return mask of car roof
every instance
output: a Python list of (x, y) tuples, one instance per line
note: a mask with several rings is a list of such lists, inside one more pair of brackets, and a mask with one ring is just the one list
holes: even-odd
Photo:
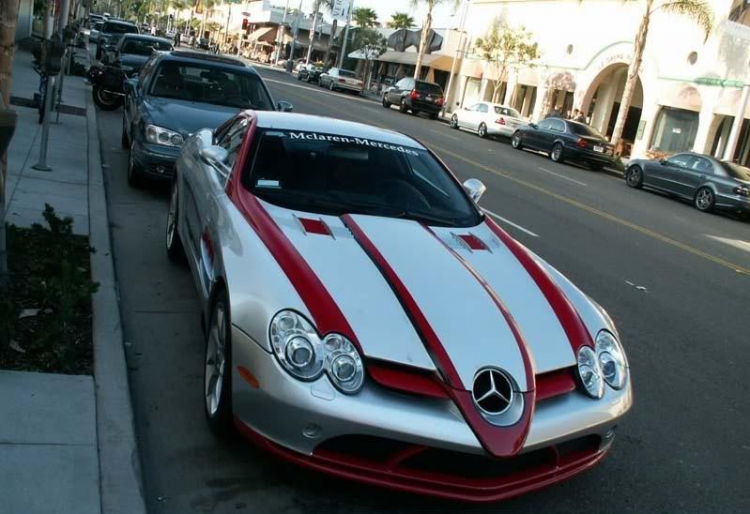
[(162, 52), (162, 56), (163, 60), (178, 61), (191, 61), (195, 63), (215, 65), (222, 68), (230, 68), (234, 70), (248, 72), (257, 74), (254, 68), (245, 64), (244, 62), (234, 58), (191, 51), (179, 50), (174, 50), (169, 52)]
[(269, 111), (256, 111), (259, 128), (312, 132), (330, 135), (335, 135), (366, 139), (397, 145), (407, 146), (419, 149), (426, 149), (423, 145), (405, 134), (360, 123), (314, 115)]
[(165, 43), (172, 44), (172, 41), (168, 39), (149, 35), (132, 33), (130, 33), (123, 36), (122, 40), (133, 39), (146, 41), (157, 42), (161, 42)]

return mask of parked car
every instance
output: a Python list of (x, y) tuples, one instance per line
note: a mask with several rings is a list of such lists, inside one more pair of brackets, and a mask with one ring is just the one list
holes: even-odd
[(128, 164), (128, 181), (136, 186), (142, 177), (172, 178), (175, 163), (184, 140), (191, 134), (204, 127), (215, 128), (240, 110), (250, 108), (261, 110), (290, 110), (292, 105), (285, 102), (275, 105), (269, 91), (258, 73), (238, 59), (189, 51), (175, 51), (154, 54), (144, 66), (138, 78), (125, 80), (125, 104), (123, 112), (122, 146), (130, 149)]
[(139, 34), (137, 26), (133, 23), (121, 21), (107, 20), (101, 28), (97, 41), (96, 60), (101, 59), (104, 54), (108, 49), (108, 47), (114, 47), (125, 34)]
[(107, 64), (118, 64), (126, 75), (131, 76), (139, 71), (155, 51), (169, 51), (173, 50), (173, 45), (171, 41), (167, 39), (143, 34), (125, 34), (115, 47), (106, 58)]
[(720, 210), (739, 213), (746, 217), (750, 215), (750, 168), (701, 154), (689, 153), (680, 153), (667, 159), (657, 160), (634, 159), (629, 162), (625, 177), (627, 185), (633, 188), (647, 188), (675, 195), (692, 202), (696, 209), (705, 212)]
[(319, 77), (323, 72), (323, 68), (312, 64), (308, 64), (303, 66), (299, 69), (297, 78), (301, 81), (304, 80), (309, 83), (318, 82)]
[(331, 68), (326, 72), (319, 74), (318, 83), (321, 87), (326, 87), (331, 91), (339, 91), (352, 92), (357, 94), (361, 93), (363, 86), (363, 82), (356, 78), (355, 72), (338, 68)]
[(494, 501), (538, 489), (588, 470), (605, 456), (633, 399), (629, 368), (613, 322), (603, 309), (553, 268), (516, 241), (477, 206), (485, 185), (473, 178), (462, 185), (428, 148), (406, 135), (357, 123), (306, 115), (244, 111), (215, 130), (201, 130), (188, 140), (177, 162), (168, 211), (165, 235), (167, 257), (190, 266), (206, 331), (204, 374), (200, 393), (208, 425), (217, 435), (230, 436), (235, 430), (274, 455), (320, 472), (396, 489), (460, 500)]
[(411, 78), (401, 78), (393, 87), (386, 90), (382, 98), (382, 103), (383, 107), (390, 108), (391, 104), (399, 107), (399, 111), (403, 113), (409, 112), (416, 116), (420, 111), (428, 114), (431, 119), (436, 119), (443, 107), (444, 103), (444, 97), (442, 88), (437, 84)]
[(209, 38), (201, 37), (198, 42), (198, 47), (201, 49), (205, 50), (209, 50), (210, 46), (210, 42)]
[(512, 147), (518, 149), (526, 148), (546, 152), (554, 162), (573, 162), (586, 165), (594, 170), (600, 170), (615, 163), (614, 148), (604, 136), (586, 124), (560, 118), (547, 118), (537, 124), (531, 123), (516, 130), (511, 139)]
[(451, 115), (450, 126), (455, 129), (463, 128), (474, 131), (482, 138), (489, 136), (512, 136), (519, 127), (527, 124), (519, 112), (509, 106), (485, 102), (480, 102), (460, 110)]

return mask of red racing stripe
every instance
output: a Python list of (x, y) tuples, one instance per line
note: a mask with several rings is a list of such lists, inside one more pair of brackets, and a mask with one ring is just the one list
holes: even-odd
[[(350, 215), (341, 216), (344, 223), (352, 233), (355, 239), (378, 268), (392, 288), (421, 338), (428, 352), (448, 383), (447, 391), (481, 444), (490, 455), (501, 458), (513, 456), (520, 451), (529, 432), (534, 405), (534, 391), (521, 393), (524, 397), (524, 409), (520, 420), (510, 427), (499, 427), (492, 425), (483, 418), (474, 404), (471, 392), (466, 390), (447, 352), (429, 322), (404, 284), (382, 254)], [(532, 370), (530, 384), (534, 384), (534, 376)]]
[(536, 262), (526, 248), (516, 241), (492, 220), (486, 216), (485, 222), (492, 231), (510, 251), (529, 274), (538, 286), (558, 318), (576, 356), (580, 347), (586, 345), (593, 348), (594, 344), (589, 333), (575, 308), (558, 285), (544, 268)]

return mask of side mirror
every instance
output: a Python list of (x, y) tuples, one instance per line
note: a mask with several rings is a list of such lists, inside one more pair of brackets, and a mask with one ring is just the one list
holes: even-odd
[(667, 160), (662, 158), (662, 159), (659, 160), (659, 162), (661, 165), (665, 165), (667, 164)]
[(486, 187), (480, 180), (472, 178), (473, 179), (469, 179), (462, 184), (464, 188), (475, 203), (478, 203), (480, 199), (485, 192), (486, 191)]
[(279, 101), (277, 104), (277, 110), (281, 112), (292, 112), (293, 110), (293, 104), (287, 101)]
[(228, 159), (228, 151), (222, 147), (214, 145), (204, 148), (200, 151), (200, 159), (206, 164), (226, 173), (229, 171), (226, 163)]

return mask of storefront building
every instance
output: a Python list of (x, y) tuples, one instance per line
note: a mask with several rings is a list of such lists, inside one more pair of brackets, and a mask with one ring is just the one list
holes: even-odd
[[(618, 113), (644, 3), (615, 0), (473, 0), (467, 15), (468, 37), (455, 86), (450, 93), (452, 109), (494, 99), (514, 107), (531, 120), (539, 120), (554, 112), (566, 117), (573, 109), (582, 110), (591, 126), (606, 136), (611, 136)], [(715, 16), (714, 30), (707, 39), (697, 24), (687, 17), (661, 12), (652, 15), (648, 38), (634, 96), (628, 114), (623, 135), (625, 155), (638, 156), (666, 154), (691, 150), (724, 158), (734, 119), (742, 98), (742, 88), (750, 77), (750, 3), (746, 0), (709, 0)], [(529, 65), (509, 65), (503, 77), (498, 77), (497, 67), (479, 59), (473, 50), (474, 40), (485, 35), (497, 21), (512, 27), (525, 26), (538, 47), (540, 58)], [(745, 119), (736, 152), (726, 157), (746, 164), (750, 162), (750, 121)], [(494, 86), (497, 79), (503, 83), (498, 96)]]

